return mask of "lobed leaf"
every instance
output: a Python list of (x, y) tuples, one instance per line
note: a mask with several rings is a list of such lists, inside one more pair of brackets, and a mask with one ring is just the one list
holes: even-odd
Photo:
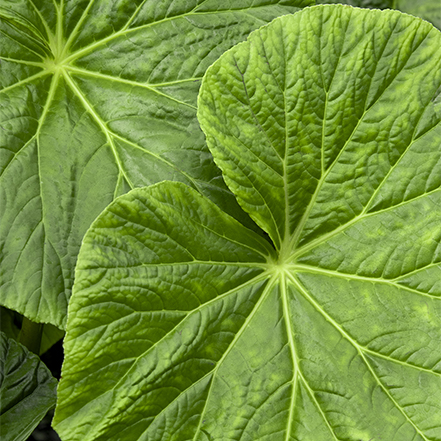
[(441, 440), (439, 421), (441, 390), (441, 288), (441, 113), (439, 103), (441, 79), (441, 33), (427, 22), (396, 11), (363, 10), (339, 5), (311, 7), (292, 15), (278, 18), (220, 57), (206, 72), (198, 99), (198, 117), (214, 158), (240, 205), (271, 238), (274, 248), (185, 184), (166, 182), (121, 196), (98, 217), (85, 237), (79, 258), (65, 341), (66, 354), (54, 424), (64, 440), (210, 440), (323, 441), (384, 439), (390, 441)]
[(97, 215), (115, 198), (131, 189), (167, 179), (185, 182), (202, 192), (230, 212), (247, 222), (227, 190), (206, 146), (196, 118), (196, 99), (202, 76), (208, 66), (222, 53), (236, 43), (245, 39), (249, 32), (279, 16), (311, 4), (314, 0), (249, 0), (216, 2), (196, 0), (163, 1), (89, 0), (60, 1), (2, 0), (0, 4), (0, 33), (2, 40), (0, 51), (0, 194), (1, 304), (22, 314), (34, 321), (65, 327), (67, 306), (71, 293), (77, 256), (83, 235)]

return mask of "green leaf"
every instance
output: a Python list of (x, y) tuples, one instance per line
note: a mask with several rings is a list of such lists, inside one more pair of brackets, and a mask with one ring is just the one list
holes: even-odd
[(144, 1), (108, 0), (55, 2), (1, 0), (0, 5), (0, 97), (2, 104), (0, 115), (0, 203), (1, 209), (0, 230), (2, 284), (0, 303), (35, 321), (49, 323), (64, 329), (78, 251), (84, 234), (97, 215), (116, 197), (131, 189), (167, 179), (185, 182), (209, 197), (229, 212), (247, 222), (230, 192), (226, 188), (206, 146), (196, 118), (196, 99), (203, 73), (226, 49), (245, 39), (249, 32), (279, 16), (311, 4), (314, 0), (245, 0), (230, 2), (191, 0)]
[(441, 5), (439, 0), (417, 0), (419, 1), (411, 0), (317, 0), (316, 4), (347, 4), (355, 7), (385, 9), (397, 9), (401, 11), (424, 19), (430, 22), (439, 29), (441, 29)]
[(12, 338), (16, 340), (18, 339), (19, 333), (21, 328), (22, 318), (19, 314), (14, 311), (8, 309), (0, 306), (0, 331), (4, 333), (8, 338)]
[(165, 183), (133, 191), (113, 202), (96, 220), (86, 235), (80, 252), (65, 341), (66, 354), (54, 424), (64, 440), (174, 440), (333, 441), (346, 440), (431, 441), (440, 439), (441, 385), (440, 345), (441, 341), (441, 110), (439, 96), (441, 81), (441, 35), (431, 24), (396, 11), (365, 10), (335, 5), (310, 8), (275, 20), (223, 55), (207, 71), (200, 91), (198, 116), (212, 154), (239, 203), (272, 239), (274, 247), (227, 215), (206, 198), (181, 183)]
[(29, 436), (48, 411), (55, 406), (57, 381), (52, 376), (47, 368), (38, 357), (30, 352), (23, 346), (1, 332), (0, 337), (0, 429), (2, 441), (16, 441), (27, 440)]
[(399, 10), (422, 18), (430, 22), (439, 29), (441, 29), (441, 5), (439, 0), (421, 0), (417, 1), (407, 0), (395, 0), (395, 8)]
[(367, 8), (373, 8), (382, 9), (393, 8), (394, 0), (317, 0), (316, 4), (345, 4), (356, 7)]
[[(16, 312), (0, 306), (0, 331), (5, 333), (7, 337), (18, 340), (21, 327), (24, 317), (17, 313)], [(51, 324), (44, 324), (41, 339), (40, 356), (49, 349), (57, 342), (63, 338), (65, 333)]]

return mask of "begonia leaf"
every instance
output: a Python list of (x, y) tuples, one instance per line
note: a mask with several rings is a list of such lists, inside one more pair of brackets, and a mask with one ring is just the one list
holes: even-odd
[(166, 182), (129, 192), (109, 205), (88, 230), (81, 249), (67, 327), (66, 354), (54, 424), (64, 440), (124, 440), (351, 441), (379, 439), (390, 441), (432, 441), (441, 439), (441, 282), (441, 33), (426, 21), (395, 11), (366, 10), (338, 5), (317, 6), (273, 21), (221, 56), (206, 72), (198, 100), (198, 117), (215, 160), (240, 205), (271, 238), (273, 246), (184, 183)]
[(78, 251), (84, 234), (94, 219), (113, 199), (131, 189), (168, 179), (182, 181), (192, 186), (235, 215), (241, 216), (233, 196), (227, 190), (206, 146), (196, 118), (196, 99), (203, 73), (224, 51), (245, 38), (253, 30), (281, 15), (297, 11), (301, 7), (313, 4), (313, 0), (251, 0), (229, 1), (177, 0), (57, 0), (0, 0), (0, 7), (0, 279), (0, 304), (35, 321), (49, 323), (64, 329)]

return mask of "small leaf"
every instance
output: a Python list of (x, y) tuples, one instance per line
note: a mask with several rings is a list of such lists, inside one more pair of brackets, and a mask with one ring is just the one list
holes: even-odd
[(38, 357), (30, 352), (23, 346), (1, 332), (0, 337), (0, 429), (2, 441), (17, 441), (26, 440), (48, 411), (55, 406), (57, 381), (52, 376), (47, 368)]

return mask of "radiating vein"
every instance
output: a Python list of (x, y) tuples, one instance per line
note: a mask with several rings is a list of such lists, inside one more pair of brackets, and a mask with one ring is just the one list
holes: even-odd
[(184, 171), (180, 169), (174, 164), (161, 156), (153, 152), (118, 134), (110, 129), (106, 127), (108, 133), (115, 138), (120, 140), (134, 148), (138, 149), (147, 155), (152, 157), (170, 167), (181, 174), (192, 183), (193, 183), (196, 189), (200, 187), (196, 184), (196, 180), (190, 175)]
[(311, 241), (295, 250), (292, 255), (292, 260), (294, 260), (305, 254), (312, 249), (316, 247), (349, 228), (351, 226), (362, 220), (382, 214), (382, 213), (392, 211), (400, 207), (411, 203), (424, 197), (441, 192), (441, 188), (437, 188), (435, 189), (417, 196), (411, 199), (406, 200), (398, 204), (379, 210), (367, 213), (368, 212), (362, 212), (347, 222), (341, 225), (335, 229)]
[[(430, 441), (420, 430), (390, 393), (389, 391), (380, 380), (373, 370), (366, 358), (364, 352), (370, 352), (378, 355), (373, 351), (369, 350), (358, 344), (331, 316), (327, 314), (317, 302), (309, 295), (307, 291), (296, 277), (291, 274), (287, 275), (304, 296), (326, 320), (330, 322), (339, 332), (343, 336), (353, 345), (364, 362), (376, 382), (389, 398), (394, 405), (405, 418), (412, 426), (419, 435), (426, 441)], [(425, 369), (410, 365), (413, 367), (422, 370), (427, 370)], [(428, 372), (434, 374), (433, 370)]]
[(152, 92), (177, 103), (191, 108), (195, 110), (197, 109), (197, 107), (180, 100), (170, 95), (164, 93), (158, 90), (150, 84), (137, 82), (125, 79), (120, 77), (104, 74), (97, 72), (90, 71), (86, 69), (70, 66), (68, 71), (70, 71), (86, 75), (90, 77), (105, 79), (110, 81), (127, 84), (132, 86), (139, 87), (147, 89)]
[[(368, 108), (365, 101), (365, 106), (362, 114), (348, 137), (335, 158), (326, 171), (320, 178), (317, 184), (316, 188), (300, 221), (293, 235), (291, 248), (293, 248), (298, 244), (305, 225), (314, 206), (321, 189), (325, 182), (327, 177), (331, 172), (334, 166), (339, 160), (352, 140), (363, 120), (392, 84), (398, 75), (406, 66), (404, 65), (401, 70), (397, 70), (387, 84), (375, 98)], [(379, 58), (381, 57), (397, 25), (398, 21), (395, 21), (390, 34), (382, 48)], [(378, 65), (376, 62), (374, 72), (371, 76), (371, 82), (368, 90), (366, 93), (366, 101), (368, 97), (371, 84)], [(417, 50), (418, 46), (422, 44), (422, 40), (417, 47), (412, 50), (408, 56), (408, 59)]]
[[(42, 152), (39, 137), (42, 126), (54, 98), (56, 89), (57, 89), (59, 81), (59, 74), (57, 71), (53, 77), (50, 86), (46, 101), (43, 108), (35, 135), (37, 146), (37, 154), (39, 182), (39, 193), (41, 201), (41, 222), (43, 226), (43, 235), (45, 239), (43, 242), (43, 262), (41, 270), (40, 289), (41, 289), (44, 278), (44, 272), (46, 265), (45, 261), (47, 258), (46, 248), (48, 243), (51, 246), (61, 263), (58, 253), (51, 243), (50, 239), (47, 235), (44, 220), (46, 211), (43, 194), (41, 170), (41, 162)], [(61, 266), (61, 273), (63, 281), (64, 290), (63, 294), (66, 295), (65, 288), (65, 283), (66, 279), (65, 274), (65, 269)], [(38, 304), (40, 308), (41, 303), (39, 300)], [(39, 311), (35, 311), (38, 317)], [(61, 322), (57, 326), (62, 327)]]
[(280, 284), (280, 293), (283, 306), (283, 317), (285, 322), (287, 337), (292, 359), (293, 365), (292, 393), (291, 397), (289, 414), (287, 424), (287, 428), (285, 441), (289, 440), (294, 426), (292, 425), (294, 417), (295, 407), (298, 385), (299, 371), (299, 361), (295, 346), (294, 335), (294, 331), (292, 325), (292, 316), (289, 305), (286, 283), (286, 277), (284, 273), (277, 277), (279, 278)]
[(47, 33), (47, 35), (49, 39), (50, 40), (54, 38), (54, 36), (46, 20), (39, 9), (36, 6), (33, 0), (28, 0), (29, 2), (32, 6), (34, 10), (39, 17)]
[(124, 177), (133, 190), (134, 186), (124, 170), (115, 145), (111, 135), (105, 124), (101, 118), (94, 110), (81, 91), (70, 76), (65, 72), (64, 77), (66, 81), (69, 85), (74, 93), (80, 100), (85, 108), (98, 124), (102, 131), (105, 135), (108, 141), (111, 148), (119, 170), (123, 173)]
[(177, 80), (165, 81), (165, 82), (145, 83), (141, 83), (139, 84), (143, 84), (152, 88), (157, 87), (163, 87), (172, 86), (178, 84), (186, 83), (191, 82), (200, 82), (202, 79), (202, 77), (188, 77), (190, 78), (186, 78)]
[(0, 35), (3, 34), (4, 36), (12, 41), (13, 41), (27, 51), (28, 51), (33, 54), (39, 58), (43, 61), (44, 61), (44, 56), (39, 53), (35, 51), (29, 47), (26, 46), (18, 40), (14, 38), (10, 35), (6, 34), (4, 31), (0, 30)]
[[(126, 27), (131, 24), (130, 23), (120, 30), (112, 34), (77, 51), (66, 58), (66, 62), (70, 62), (90, 53), (95, 49), (111, 41), (116, 39), (122, 35), (126, 35), (133, 32), (151, 27), (167, 22), (179, 19), (185, 19), (186, 17), (206, 15), (214, 15), (218, 16), (218, 14), (231, 12), (231, 10), (215, 10), (217, 11), (193, 12), (188, 12), (170, 17), (166, 17), (157, 21), (138, 26), (131, 28)], [(245, 13), (245, 11), (241, 9), (240, 8), (232, 11)], [(255, 17), (253, 18), (257, 21), (261, 21)], [(248, 10), (253, 8), (244, 8)]]
[[(395, 282), (399, 278), (389, 279), (375, 277), (361, 276), (356, 274), (344, 273), (338, 271), (326, 269), (309, 265), (299, 264), (288, 265), (293, 271), (297, 270), (327, 275), (331, 277), (336, 277), (340, 278), (360, 281), (373, 282), (388, 285), (398, 289), (410, 292), (437, 300), (441, 300), (440, 296), (433, 295)], [(400, 278), (409, 276), (407, 273), (399, 276)], [(441, 264), (441, 262), (439, 263), (427, 265), (427, 267)], [(418, 271), (424, 270), (426, 267), (418, 268)]]
[[(322, 312), (325, 317), (332, 321), (335, 327), (337, 327), (340, 332), (351, 341), (354, 346), (355, 346), (361, 351), (367, 352), (382, 358), (398, 364), (431, 374), (441, 377), (441, 373), (436, 371), (409, 363), (389, 356), (373, 350), (366, 347), (362, 345), (357, 342), (348, 334), (344, 331), (342, 327), (335, 322), (307, 292), (305, 288), (302, 286), (300, 281), (295, 277), (289, 274), (289, 276), (299, 287), (305, 295), (316, 308)], [(405, 286), (398, 285), (397, 287), (400, 289), (405, 289)], [(436, 300), (440, 300), (437, 296)]]
[(266, 271), (270, 269), (272, 265), (264, 263), (244, 262), (209, 261), (193, 260), (191, 261), (186, 261), (166, 263), (143, 263), (135, 265), (128, 265), (107, 267), (103, 266), (95, 266), (92, 268), (96, 269), (115, 270), (140, 268), (147, 268), (166, 267), (202, 265), (215, 266), (231, 266), (236, 267), (255, 268), (259, 268)]
[(36, 134), (34, 134), (18, 151), (13, 153), (13, 155), (11, 159), (5, 166), (0, 174), (0, 178), (5, 174), (11, 165), (12, 164), (13, 164), (15, 158), (24, 150), (30, 145), (32, 141), (36, 139)]
[(89, 2), (86, 8), (85, 7), (81, 16), (77, 22), (68, 39), (64, 46), (62, 54), (62, 58), (65, 58), (69, 48), (71, 45), (74, 39), (78, 34), (78, 32), (82, 24), (87, 17), (90, 9), (94, 3), (95, 0), (89, 0)]
[[(214, 377), (222, 363), (230, 352), (245, 330), (248, 328), (251, 321), (274, 286), (277, 281), (278, 280), (274, 278), (268, 281), (267, 284), (258, 301), (244, 322), (242, 326), (233, 339), (227, 349), (217, 363), (215, 367), (212, 372)], [(212, 387), (214, 381), (212, 379), (205, 403), (204, 407), (201, 413), (198, 426), (194, 436), (195, 439), (200, 432), (202, 423), (207, 407), (207, 405), (210, 400), (211, 393), (213, 388)], [(257, 282), (258, 278), (255, 278), (254, 284)]]
[(11, 57), (6, 57), (2, 55), (0, 55), (0, 61), (3, 60), (5, 61), (14, 63), (27, 65), (32, 66), (39, 67), (45, 70), (46, 66), (43, 62), (38, 62), (25, 60), (10, 58)]
[(312, 399), (315, 405), (322, 417), (328, 429), (332, 435), (333, 439), (336, 441), (340, 441), (336, 435), (322, 408), (317, 400), (313, 390), (311, 388), (302, 373), (300, 371), (300, 376)]
[(0, 94), (15, 88), (26, 84), (33, 81), (33, 80), (43, 76), (48, 75), (51, 73), (43, 70), (27, 78), (10, 85), (2, 89), (0, 89)]

